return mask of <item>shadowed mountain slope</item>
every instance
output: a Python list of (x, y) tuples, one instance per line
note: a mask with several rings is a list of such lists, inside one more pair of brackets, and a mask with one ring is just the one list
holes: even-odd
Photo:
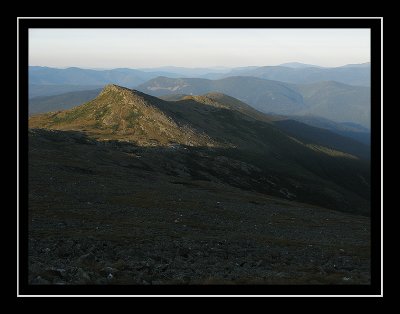
[[(335, 150), (352, 154), (352, 155), (366, 159), (370, 159), (370, 148), (366, 145), (355, 140), (335, 133), (325, 128), (315, 127), (294, 119), (290, 117), (268, 115), (260, 112), (248, 105), (232, 97), (219, 93), (209, 93), (202, 96), (180, 96), (176, 95), (175, 100), (194, 100), (198, 102), (232, 110), (237, 111), (248, 117), (261, 121), (272, 123), (287, 134), (296, 139), (304, 143), (312, 145), (320, 145)], [(366, 130), (356, 126), (342, 126), (341, 130)], [(328, 120), (331, 124), (338, 125)], [(324, 119), (319, 119), (321, 120), (327, 123)]]

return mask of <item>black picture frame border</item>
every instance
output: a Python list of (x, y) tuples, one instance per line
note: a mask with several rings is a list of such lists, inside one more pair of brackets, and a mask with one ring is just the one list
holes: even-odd
[[(27, 295), (289, 295), (374, 295), (378, 296), (382, 294), (381, 288), (381, 236), (382, 226), (381, 215), (382, 211), (381, 204), (381, 113), (382, 100), (381, 87), (382, 43), (381, 39), (382, 25), (380, 18), (249, 18), (242, 19), (238, 18), (219, 19), (203, 18), (185, 18), (181, 19), (147, 18), (128, 19), (124, 18), (39, 18), (19, 18), (18, 23), (18, 72), (19, 152), (19, 195), (17, 207), (19, 224), (18, 236), (19, 254), (17, 258), (18, 268), (18, 292), (20, 296)], [(164, 285), (156, 286), (134, 285), (109, 285), (105, 286), (97, 285), (28, 285), (28, 278), (28, 95), (28, 33), (30, 28), (369, 28), (371, 32), (371, 192), (372, 209), (371, 214), (371, 285), (365, 285), (202, 285)]]

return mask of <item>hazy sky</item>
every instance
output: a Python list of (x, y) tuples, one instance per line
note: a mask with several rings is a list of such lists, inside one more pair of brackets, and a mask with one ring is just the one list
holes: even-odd
[(370, 29), (29, 29), (29, 65), (35, 65), (57, 67), (64, 67), (73, 66), (91, 68), (108, 68), (125, 67), (132, 68), (169, 66), (202, 67), (224, 66), (229, 67), (257, 65), (275, 65), (287, 62), (298, 62), (314, 64), (324, 66), (338, 66), (351, 63), (361, 63), (370, 61)]

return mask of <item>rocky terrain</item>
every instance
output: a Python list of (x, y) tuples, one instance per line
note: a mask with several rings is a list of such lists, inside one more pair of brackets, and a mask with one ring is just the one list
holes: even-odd
[(83, 132), (30, 129), (29, 134), (29, 284), (143, 284), (147, 285), (170, 284), (370, 284), (370, 218), (364, 216), (341, 212), (299, 202), (281, 184), (278, 177), (265, 175), (258, 167), (228, 154), (222, 154), (213, 147), (198, 147), (176, 144), (165, 146), (140, 146), (134, 143), (94, 139)]

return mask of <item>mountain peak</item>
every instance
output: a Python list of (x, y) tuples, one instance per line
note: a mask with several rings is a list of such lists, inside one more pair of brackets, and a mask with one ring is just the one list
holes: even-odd
[(114, 84), (109, 84), (105, 85), (101, 93), (112, 92), (127, 91), (131, 91), (130, 89)]
[[(144, 101), (144, 102), (153, 100), (153, 97), (149, 95), (143, 93), (139, 91), (114, 84), (107, 84), (103, 89), (98, 96), (99, 97), (110, 95), (114, 94), (116, 96), (117, 94), (125, 99), (124, 103), (128, 99), (132, 100), (130, 102), (135, 101), (133, 102), (140, 100)], [(119, 102), (123, 101), (121, 100), (121, 98)]]
[(292, 68), (297, 69), (313, 67), (316, 68), (323, 68), (320, 66), (310, 64), (306, 64), (298, 62), (286, 62), (288, 63), (284, 63), (277, 65), (279, 66)]
[(209, 96), (209, 94), (204, 94), (206, 95), (187, 95), (183, 97), (182, 96), (182, 100), (190, 100), (194, 101), (198, 103), (202, 103), (202, 104), (218, 108), (223, 108), (227, 109), (230, 108), (226, 105), (218, 101), (218, 100), (216, 97), (215, 99)]
[(113, 140), (121, 140), (133, 142), (141, 146), (165, 146), (172, 142), (190, 146), (214, 146), (218, 143), (205, 134), (186, 124), (178, 124), (175, 114), (168, 109), (168, 103), (149, 95), (114, 84), (107, 84), (96, 98), (86, 103), (68, 110), (35, 116), (30, 121), (30, 126), (63, 130), (74, 130), (82, 131), (93, 136), (98, 139)]

